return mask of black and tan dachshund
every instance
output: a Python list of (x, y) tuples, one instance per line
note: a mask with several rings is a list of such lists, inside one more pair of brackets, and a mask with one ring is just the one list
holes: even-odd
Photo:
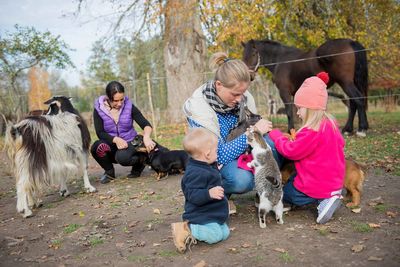
[[(148, 153), (148, 161), (146, 162), (157, 174), (157, 181), (169, 174), (174, 174), (183, 172), (186, 168), (187, 163), (189, 159), (189, 155), (183, 150), (171, 150), (161, 145), (156, 142), (156, 146), (153, 150)], [(142, 135), (137, 135), (131, 143), (135, 147), (136, 151), (141, 152), (147, 152), (144, 144)]]

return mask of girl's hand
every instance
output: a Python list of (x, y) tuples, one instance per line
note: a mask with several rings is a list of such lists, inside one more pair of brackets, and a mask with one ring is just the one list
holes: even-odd
[(210, 189), (209, 190), (209, 194), (212, 199), (215, 199), (220, 200), (224, 198), (224, 190), (221, 186), (217, 186), (215, 187), (214, 187)]
[(114, 137), (113, 141), (116, 145), (119, 150), (122, 149), (126, 149), (128, 147), (128, 143), (123, 139), (119, 137)]
[(255, 126), (261, 133), (263, 135), (267, 133), (272, 130), (272, 122), (265, 119), (260, 119), (255, 125)]
[(143, 139), (144, 144), (148, 152), (149, 152), (155, 148), (156, 144), (149, 136), (144, 136)]

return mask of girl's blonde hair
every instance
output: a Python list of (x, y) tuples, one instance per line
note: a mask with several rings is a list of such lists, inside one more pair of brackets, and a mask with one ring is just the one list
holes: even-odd
[(330, 113), (326, 112), (328, 111), (305, 108), (306, 109), (305, 116), (303, 120), (303, 124), (301, 128), (299, 129), (305, 128), (309, 128), (315, 130), (315, 131), (319, 131), (321, 124), (321, 123), (324, 119), (328, 119), (331, 122), (335, 129), (337, 128), (336, 125), (335, 118)]
[(242, 60), (236, 59), (229, 59), (226, 53), (222, 52), (217, 52), (212, 55), (210, 59), (209, 66), (212, 71), (216, 73), (214, 79), (220, 81), (223, 85), (225, 87), (229, 88), (234, 87), (237, 83), (242, 82), (250, 83), (250, 74), (247, 66)]

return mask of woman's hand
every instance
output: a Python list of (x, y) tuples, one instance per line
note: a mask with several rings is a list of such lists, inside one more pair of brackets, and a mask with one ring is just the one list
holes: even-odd
[(114, 137), (113, 141), (116, 145), (119, 150), (122, 149), (126, 149), (128, 147), (128, 143), (123, 139), (119, 137)]
[(154, 149), (156, 145), (154, 141), (148, 136), (143, 136), (143, 141), (146, 148), (148, 152), (149, 152)]
[(272, 130), (272, 122), (265, 119), (260, 119), (255, 125), (255, 126), (261, 133), (263, 135), (267, 133)]

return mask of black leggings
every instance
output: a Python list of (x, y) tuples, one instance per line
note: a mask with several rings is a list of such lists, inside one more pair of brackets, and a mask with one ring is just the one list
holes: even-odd
[(117, 163), (123, 166), (132, 166), (132, 170), (135, 170), (140, 172), (143, 170), (146, 157), (146, 153), (140, 152), (136, 152), (132, 144), (128, 141), (128, 148), (119, 150), (115, 144), (110, 144), (103, 140), (97, 140), (91, 147), (91, 153), (93, 157), (98, 163), (105, 171), (109, 171), (113, 170), (113, 163)]

